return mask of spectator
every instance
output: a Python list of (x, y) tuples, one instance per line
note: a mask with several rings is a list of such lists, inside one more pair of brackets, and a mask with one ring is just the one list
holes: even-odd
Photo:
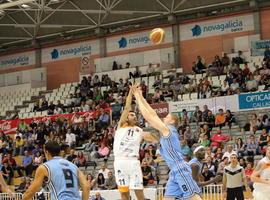
[(200, 145), (204, 146), (205, 147), (209, 147), (210, 145), (210, 141), (207, 135), (205, 134), (206, 135), (202, 135), (202, 139), (199, 141)]
[(270, 138), (266, 129), (264, 127), (264, 130), (263, 128), (260, 136), (259, 139), (259, 146), (261, 150), (262, 153), (265, 153), (265, 150), (268, 144), (269, 144)]
[(251, 72), (247, 63), (244, 64), (244, 70), (243, 68), (242, 75), (246, 77), (247, 77), (252, 74), (251, 73)]
[(221, 162), (219, 163), (217, 173), (219, 174), (223, 174), (224, 172), (225, 167), (229, 165), (229, 158), (227, 157), (223, 157)]
[(22, 165), (20, 169), (24, 170), (26, 174), (26, 176), (32, 176), (33, 168), (33, 159), (31, 155), (30, 156), (30, 152), (26, 151), (25, 150), (24, 155), (22, 162)]
[(230, 59), (227, 54), (228, 53), (224, 53), (224, 54), (221, 60), (222, 64), (224, 67), (228, 67), (230, 64)]
[(55, 106), (53, 102), (54, 101), (51, 101), (48, 107), (48, 115), (53, 115), (54, 114)]
[(258, 90), (258, 81), (254, 79), (253, 75), (249, 75), (248, 77), (249, 77), (247, 81), (246, 82), (246, 91), (248, 92), (252, 91), (253, 92)]
[(231, 155), (235, 154), (236, 156), (237, 154), (237, 152), (233, 150), (233, 146), (229, 144), (229, 145), (226, 146), (226, 152), (224, 153), (222, 158), (227, 157), (229, 158), (229, 162), (230, 160)]
[(72, 133), (70, 128), (67, 130), (65, 143), (70, 147), (73, 147), (76, 143), (76, 137), (74, 133)]
[(12, 168), (13, 172), (14, 170), (18, 170), (17, 171), (20, 177), (21, 176), (23, 175), (21, 171), (19, 166), (17, 164), (15, 160), (12, 156), (12, 155), (11, 151), (2, 161), (2, 163), (3, 163), (7, 162)]
[(104, 178), (107, 179), (108, 177), (108, 173), (111, 171), (106, 167), (108, 166), (104, 163), (103, 163), (100, 170), (98, 172), (99, 175), (100, 173), (103, 174)]
[(148, 77), (154, 75), (155, 74), (155, 70), (153, 66), (152, 67), (152, 63), (149, 63), (148, 67), (146, 71)]
[(77, 155), (75, 155), (75, 151), (76, 150), (72, 149), (71, 148), (70, 153), (67, 157), (66, 159), (71, 162), (74, 163), (75, 163), (75, 161), (77, 157)]
[(244, 170), (245, 174), (249, 188), (253, 189), (253, 183), (251, 179), (251, 176), (254, 170), (253, 168), (253, 164), (251, 163), (247, 163), (246, 167), (245, 168), (245, 172)]
[(207, 165), (204, 165), (202, 175), (203, 177), (205, 182), (210, 180), (215, 177), (215, 176), (212, 171), (210, 171)]
[(135, 70), (132, 74), (132, 72), (129, 72), (129, 76), (130, 80), (132, 78), (137, 78), (141, 76), (141, 71), (139, 70), (139, 66), (137, 66), (136, 65)]
[(90, 110), (89, 104), (88, 106), (84, 100), (83, 102), (82, 100), (80, 109), (82, 112), (86, 112)]
[(209, 110), (208, 113), (207, 117), (203, 120), (205, 120), (205, 123), (206, 121), (208, 125), (210, 130), (212, 130), (213, 126), (214, 128), (215, 122), (215, 117), (212, 112), (213, 111)]
[(96, 188), (96, 181), (92, 175), (90, 174), (88, 174), (87, 177), (87, 181), (89, 185), (91, 191), (92, 190)]
[(215, 176), (216, 172), (216, 167), (213, 162), (213, 157), (209, 156), (206, 158), (206, 162), (204, 164), (205, 167), (206, 165), (210, 172), (212, 172)]
[(197, 56), (197, 58), (196, 62), (194, 62), (192, 69), (194, 73), (198, 74), (201, 73), (205, 72), (206, 66), (205, 61), (201, 56)]
[(105, 179), (105, 188), (108, 190), (113, 190), (117, 188), (117, 184), (114, 176), (112, 172), (110, 172), (112, 171), (108, 172), (108, 177), (109, 178)]
[(101, 194), (98, 192), (94, 195), (96, 196), (90, 199), (93, 200), (105, 200), (102, 196), (101, 198)]
[(16, 192), (20, 193), (24, 193), (26, 190), (26, 186), (27, 182), (26, 181), (26, 177), (21, 177), (21, 182), (19, 186), (16, 190)]
[(220, 89), (222, 95), (225, 96), (226, 96), (229, 89), (230, 89), (229, 85), (228, 85), (226, 80), (224, 80), (222, 85)]
[(260, 75), (263, 76), (269, 76), (270, 74), (270, 70), (265, 63), (264, 65), (263, 63), (263, 67), (260, 71)]
[(15, 155), (13, 156), (22, 155), (23, 155), (24, 141), (20, 136), (16, 136), (15, 146), (13, 154)]
[(44, 162), (45, 158), (44, 153), (41, 154), (40, 152), (37, 152), (35, 156), (34, 154), (33, 165), (33, 169), (35, 170), (38, 166)]
[(193, 111), (192, 121), (197, 123), (202, 122), (202, 118), (203, 114), (198, 105), (197, 107), (196, 105), (195, 109), (194, 113)]
[(126, 68), (125, 66), (126, 70), (128, 68), (130, 68), (130, 63), (128, 61), (126, 64)]
[(107, 145), (103, 142), (102, 141), (100, 148), (99, 146), (98, 151), (94, 151), (91, 153), (91, 157), (94, 158), (103, 158), (109, 155), (110, 151), (110, 150)]
[(155, 180), (154, 179), (152, 175), (152, 170), (150, 166), (148, 166), (146, 161), (143, 161), (141, 165), (142, 172), (143, 178), (143, 185), (145, 186), (149, 185), (147, 184), (152, 182), (151, 181)]
[(207, 105), (205, 105), (204, 104), (202, 113), (203, 121), (205, 121), (205, 120), (208, 116), (208, 114), (210, 110), (209, 110)]
[(256, 114), (253, 114), (251, 119), (250, 122), (250, 132), (253, 132), (255, 134), (258, 129), (258, 119)]
[(223, 135), (222, 136), (221, 130), (218, 130), (216, 134), (213, 134), (212, 138), (211, 139), (212, 142), (211, 145), (213, 149), (216, 149), (222, 145), (226, 142), (229, 141), (229, 136)]
[(97, 188), (101, 190), (104, 190), (105, 188), (105, 179), (103, 174), (101, 173), (99, 173), (97, 179), (96, 184), (97, 182)]
[(235, 147), (234, 149), (236, 150), (238, 157), (243, 157), (245, 154), (246, 148), (245, 150), (246, 146), (243, 141), (242, 138), (237, 138), (236, 142)]
[(154, 103), (158, 103), (159, 101), (163, 101), (164, 100), (162, 91), (161, 91), (159, 87), (158, 86), (155, 90), (154, 97), (153, 95)]
[(238, 65), (246, 63), (245, 62), (245, 58), (242, 52), (243, 51), (238, 51), (238, 55), (236, 57), (232, 58), (232, 64), (234, 65)]
[(105, 128), (109, 126), (110, 119), (109, 114), (104, 111), (104, 109), (100, 109), (101, 113), (101, 116), (100, 114), (98, 121), (97, 119), (96, 126), (97, 126), (96, 129), (99, 130), (102, 128)]
[(226, 110), (226, 117), (225, 122), (229, 127), (231, 130), (232, 123), (236, 123), (235, 117), (231, 112), (230, 110)]
[(13, 170), (11, 166), (8, 162), (4, 162), (1, 170), (3, 177), (9, 186), (10, 185), (11, 185), (12, 180), (14, 176)]
[(152, 156), (149, 155), (151, 154), (147, 151), (145, 151), (144, 157), (142, 161), (142, 162), (145, 161), (146, 162), (148, 166), (150, 166), (154, 167), (155, 165), (155, 163)]
[(100, 86), (100, 80), (98, 76), (99, 75), (95, 75), (93, 79), (93, 85), (94, 87), (99, 86)]
[(75, 160), (75, 164), (79, 167), (84, 167), (86, 163), (86, 159), (82, 151), (80, 153), (79, 151), (77, 158)]
[(250, 135), (249, 141), (247, 142), (246, 149), (246, 155), (251, 156), (258, 155), (259, 153), (259, 145), (258, 141), (255, 140), (255, 136), (254, 135)]
[(224, 126), (225, 126), (226, 119), (226, 115), (223, 110), (224, 109), (219, 109), (219, 113), (216, 115), (215, 120), (215, 124), (217, 127), (218, 125), (220, 129)]
[(237, 89), (239, 89), (240, 86), (238, 82), (237, 83), (237, 79), (233, 79), (233, 81), (230, 86), (230, 89), (233, 90), (231, 91), (235, 93)]
[(117, 62), (115, 61), (113, 61), (112, 70), (117, 70), (118, 68)]

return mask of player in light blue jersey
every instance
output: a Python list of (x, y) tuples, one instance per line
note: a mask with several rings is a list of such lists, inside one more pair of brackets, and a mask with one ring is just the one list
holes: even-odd
[(203, 166), (203, 161), (205, 157), (205, 148), (202, 146), (198, 146), (193, 150), (194, 158), (188, 162), (191, 167), (193, 180), (194, 179), (200, 188), (201, 187), (208, 185), (212, 183), (221, 181), (222, 180), (222, 176), (218, 175), (214, 178), (208, 181), (204, 181), (203, 178), (202, 174)]
[[(36, 192), (40, 191), (41, 188), (44, 181), (47, 180), (48, 187), (51, 193), (51, 200), (89, 200), (89, 193), (90, 189), (87, 182), (86, 178), (82, 172), (77, 168), (77, 166), (70, 162), (59, 156), (60, 150), (60, 145), (56, 142), (47, 142), (45, 145), (44, 150), (46, 158), (48, 161), (42, 165), (37, 168), (34, 180), (29, 189), (25, 192), (23, 196), (23, 200), (27, 200), (32, 199)], [(80, 187), (82, 190), (82, 198), (80, 195), (79, 191)]]
[(184, 161), (181, 153), (179, 136), (177, 131), (176, 126), (178, 122), (178, 117), (172, 114), (168, 114), (164, 119), (164, 121), (161, 120), (156, 113), (147, 102), (142, 95), (141, 89), (135, 84), (132, 88), (133, 93), (137, 101), (140, 110), (143, 116), (153, 128), (157, 129), (161, 133), (161, 137), (160, 141), (161, 145), (160, 152), (170, 169), (169, 179), (167, 183), (164, 196), (164, 200), (172, 200), (176, 198), (183, 200), (201, 200), (201, 197), (199, 195), (201, 191), (197, 184), (192, 177), (191, 169), (187, 162)]

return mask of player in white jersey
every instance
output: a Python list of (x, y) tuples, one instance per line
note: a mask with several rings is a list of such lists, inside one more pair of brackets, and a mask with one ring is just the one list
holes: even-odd
[(136, 126), (137, 122), (137, 118), (135, 113), (131, 110), (132, 94), (131, 89), (126, 100), (126, 104), (121, 116), (115, 135), (114, 142), (114, 147), (113, 147), (115, 159), (114, 163), (115, 175), (118, 188), (121, 194), (121, 200), (130, 200), (130, 195), (129, 190), (131, 189), (135, 191), (136, 196), (138, 200), (144, 200), (143, 185), (143, 178), (139, 158), (139, 151), (141, 142), (143, 139), (149, 141), (157, 141), (157, 140), (154, 134), (144, 132), (140, 127)]
[(254, 199), (255, 200), (270, 200), (270, 146), (267, 147), (266, 156), (259, 161), (256, 168), (253, 173), (251, 177), (251, 179), (254, 183), (253, 187), (254, 187), (253, 195)]

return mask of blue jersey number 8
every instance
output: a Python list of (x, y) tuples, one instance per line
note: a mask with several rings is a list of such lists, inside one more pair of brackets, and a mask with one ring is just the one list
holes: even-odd
[(71, 188), (74, 187), (74, 183), (72, 171), (69, 169), (62, 169), (63, 171), (66, 182), (66, 186), (67, 188)]

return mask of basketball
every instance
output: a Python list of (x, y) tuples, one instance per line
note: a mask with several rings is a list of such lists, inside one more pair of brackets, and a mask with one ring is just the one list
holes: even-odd
[(157, 44), (161, 44), (159, 43), (163, 42), (165, 35), (165, 31), (161, 28), (157, 28), (153, 29), (150, 33), (150, 40), (153, 42), (151, 43)]

